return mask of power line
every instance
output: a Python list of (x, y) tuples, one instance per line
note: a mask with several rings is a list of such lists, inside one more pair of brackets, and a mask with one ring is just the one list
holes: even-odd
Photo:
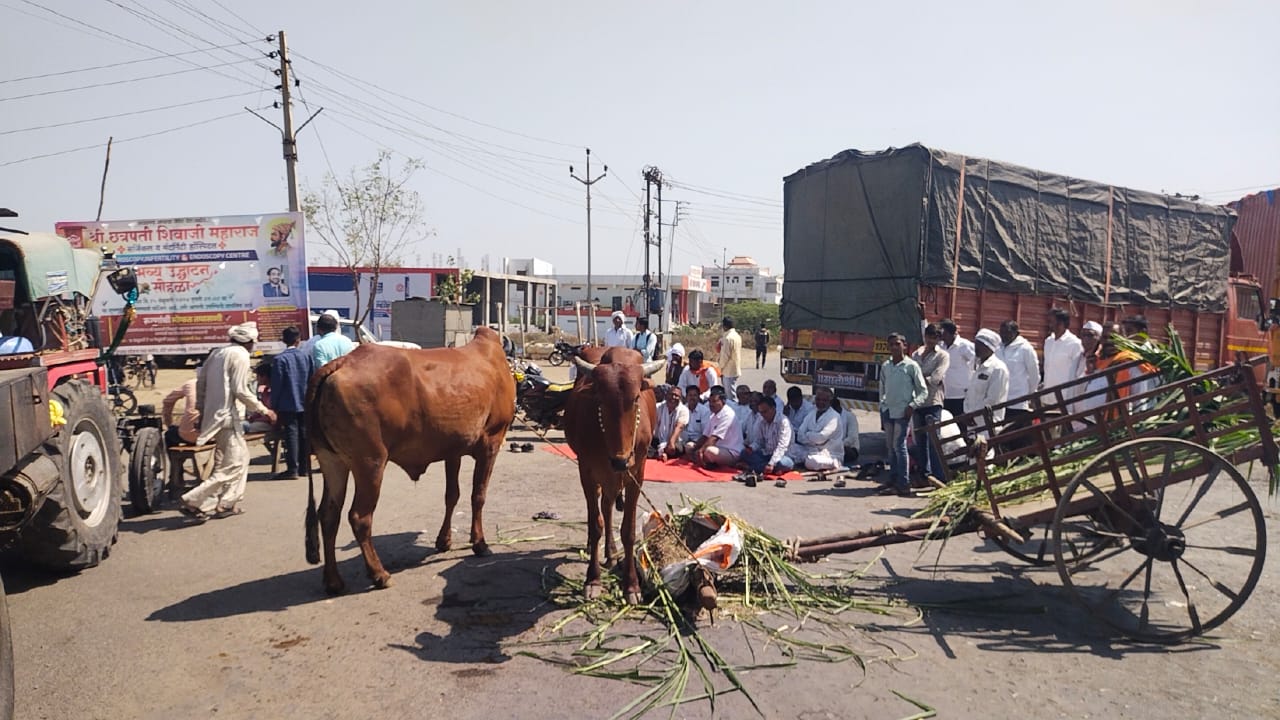
[(208, 66), (199, 66), (168, 72), (115, 81), (104, 82), (80, 86), (0, 98), (0, 102), (46, 96), (102, 87), (112, 86), (147, 80), (173, 76), (203, 70), (207, 70), (222, 67), (252, 60), (253, 59), (244, 59)]
[[(124, 5), (118, 0), (104, 0), (166, 34), (171, 30), (191, 38), (196, 41), (211, 46), (203, 49), (191, 42), (185, 42), (190, 47), (201, 50), (214, 59), (220, 59), (214, 53), (215, 48), (213, 43), (206, 40), (200, 35), (165, 17), (158, 12), (142, 6), (138, 0), (131, 0), (139, 9), (135, 10)], [(236, 67), (237, 72), (251, 81), (255, 81), (254, 74)], [(244, 59), (246, 57), (230, 50), (222, 50), (233, 58)]]
[(64, 122), (18, 129), (0, 131), (0, 136), (69, 126), (99, 121), (174, 109), (222, 100), (253, 95), (255, 91), (244, 92), (190, 101), (182, 103), (137, 110)]
[[(198, 49), (164, 54), (150, 57), (107, 64), (15, 78), (0, 80), (0, 84), (48, 78), (117, 67), (179, 57), (206, 51)], [(217, 49), (234, 47), (238, 45), (247, 45), (249, 41), (245, 41), (217, 47)]]
[(682, 183), (671, 181), (670, 184), (674, 187), (682, 189), (691, 192), (729, 200), (737, 202), (772, 207), (782, 207), (782, 203), (778, 201), (768, 201), (761, 199), (748, 199), (721, 192), (698, 188)]
[[(166, 134), (230, 118), (243, 116), (242, 111), (205, 119), (191, 123), (146, 134), (127, 138), (115, 139), (112, 144), (116, 145)], [(98, 143), (90, 145), (54, 152), (37, 155), (0, 163), (0, 167), (8, 166), (35, 160), (105, 147), (108, 143)]]
[(409, 101), (431, 110), (463, 120), (477, 125), (527, 139), (533, 140), (559, 146), (577, 149), (580, 145), (553, 140), (511, 130), (473, 119), (469, 117), (433, 106), (411, 97), (384, 88), (374, 83), (353, 76), (300, 53), (294, 53), (299, 57), (303, 58), (327, 70), (346, 79), (357, 86), (370, 86), (389, 94)]
[(258, 29), (239, 15), (225, 6), (223, 3), (218, 0), (212, 0), (217, 6), (244, 24), (244, 26), (249, 28), (250, 30), (254, 30), (260, 34), (265, 36), (267, 34)]

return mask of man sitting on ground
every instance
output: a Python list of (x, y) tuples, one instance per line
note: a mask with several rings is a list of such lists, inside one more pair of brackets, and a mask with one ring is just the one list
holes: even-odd
[(794, 429), (798, 430), (805, 418), (813, 412), (814, 406), (811, 402), (805, 399), (801, 388), (797, 386), (790, 386), (786, 392), (787, 400), (783, 408), (784, 414), (788, 419)]
[(791, 446), (793, 433), (789, 422), (783, 414), (777, 412), (776, 404), (771, 399), (761, 396), (756, 403), (758, 418), (753, 426), (749, 443), (742, 456), (743, 461), (749, 470), (759, 473), (772, 474), (784, 474), (794, 468), (794, 462), (788, 454)]
[(685, 401), (688, 412), (688, 418), (687, 423), (680, 437), (682, 453), (691, 460), (695, 459), (695, 452), (709, 422), (710, 412), (707, 406), (701, 403), (699, 386), (695, 385), (690, 385), (685, 388)]
[(702, 438), (694, 450), (697, 464), (706, 467), (736, 465), (743, 450), (743, 435), (741, 425), (734, 411), (727, 404), (724, 386), (717, 385), (711, 389), (709, 402), (710, 418)]
[(652, 442), (656, 457), (660, 459), (671, 459), (679, 457), (682, 451), (681, 436), (689, 423), (690, 413), (688, 408), (682, 404), (682, 394), (680, 388), (672, 386), (668, 388), (664, 402), (659, 406), (657, 426)]
[(793, 443), (789, 455), (797, 465), (802, 464), (809, 470), (831, 470), (840, 467), (844, 449), (843, 425), (839, 411), (832, 407), (833, 391), (828, 388), (820, 388), (815, 394), (815, 411), (807, 415), (795, 431)]
[(705, 400), (709, 398), (709, 392), (712, 387), (720, 384), (720, 378), (714, 367), (704, 362), (704, 356), (701, 350), (695, 349), (688, 354), (688, 365), (684, 369), (680, 377), (679, 386), (684, 387), (695, 385), (699, 387), (699, 395)]

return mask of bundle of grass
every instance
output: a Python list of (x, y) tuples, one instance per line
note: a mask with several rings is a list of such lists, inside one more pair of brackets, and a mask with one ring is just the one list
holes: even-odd
[[(718, 508), (714, 503), (683, 498), (680, 510), (669, 508), (638, 550), (645, 576), (646, 602), (638, 607), (626, 606), (613, 575), (606, 577), (605, 593), (594, 601), (582, 601), (582, 582), (553, 572), (544, 575), (544, 586), (551, 601), (570, 612), (543, 632), (540, 640), (526, 644), (519, 654), (564, 666), (576, 674), (621, 680), (644, 686), (640, 694), (619, 710), (613, 717), (640, 717), (656, 709), (670, 706), (673, 716), (680, 703), (706, 700), (714, 711), (717, 696), (740, 692), (760, 711), (743, 678), (752, 670), (790, 667), (802, 662), (852, 662), (862, 669), (869, 662), (908, 659), (913, 653), (858, 624), (848, 613), (859, 612), (878, 618), (893, 615), (912, 622), (920, 617), (918, 610), (856, 586), (866, 569), (818, 575), (790, 563), (791, 549), (785, 542)], [(694, 562), (683, 587), (670, 585), (662, 570), (690, 559), (709, 538), (724, 535), (726, 524), (741, 538), (737, 558), (716, 576), (714, 589), (720, 630), (735, 641), (747, 640), (749, 662), (731, 662), (711, 643), (711, 629), (697, 626), (697, 610), (707, 608), (699, 574), (708, 570)], [(723, 620), (739, 625), (741, 632), (731, 632)], [(645, 622), (657, 620), (661, 629), (656, 633)]]

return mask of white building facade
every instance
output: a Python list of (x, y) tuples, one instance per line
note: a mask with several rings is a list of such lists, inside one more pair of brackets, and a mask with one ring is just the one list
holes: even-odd
[(712, 304), (718, 304), (722, 301), (726, 304), (751, 300), (779, 305), (782, 295), (783, 276), (771, 274), (768, 267), (759, 266), (754, 259), (748, 256), (734, 256), (724, 268), (714, 265), (702, 266), (702, 273), (709, 283), (709, 296), (706, 301)]

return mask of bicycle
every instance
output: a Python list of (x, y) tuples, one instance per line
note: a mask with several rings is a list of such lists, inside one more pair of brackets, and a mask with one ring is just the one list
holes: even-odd
[(124, 362), (124, 369), (126, 377), (135, 388), (154, 387), (156, 380), (157, 366), (153, 358), (149, 356), (127, 356)]
[(107, 392), (112, 413), (121, 417), (127, 416), (135, 412), (138, 406), (137, 398), (131, 389), (122, 384), (117, 383), (108, 385)]

